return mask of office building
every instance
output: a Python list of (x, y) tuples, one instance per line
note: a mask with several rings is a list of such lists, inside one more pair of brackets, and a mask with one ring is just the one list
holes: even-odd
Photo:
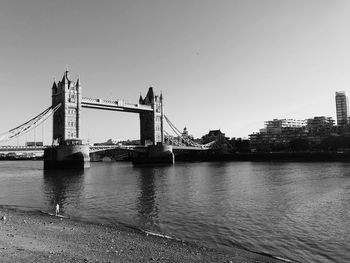
[(342, 126), (347, 124), (348, 122), (348, 100), (344, 91), (339, 91), (341, 92), (336, 92), (335, 98), (336, 102), (336, 108), (337, 124), (338, 126)]

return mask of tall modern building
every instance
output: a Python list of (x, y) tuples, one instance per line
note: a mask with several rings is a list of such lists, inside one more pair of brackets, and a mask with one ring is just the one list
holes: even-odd
[(337, 124), (339, 126), (346, 125), (348, 122), (348, 100), (344, 91), (339, 91), (341, 92), (336, 92), (335, 98), (336, 102), (336, 106)]

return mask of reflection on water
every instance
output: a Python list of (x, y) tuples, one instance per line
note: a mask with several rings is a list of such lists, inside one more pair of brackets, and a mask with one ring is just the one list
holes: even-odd
[(152, 226), (154, 223), (154, 219), (158, 218), (158, 206), (156, 203), (156, 199), (155, 178), (156, 168), (143, 168), (139, 170), (138, 178), (140, 190), (138, 198), (137, 211), (138, 211), (139, 219), (142, 223), (143, 221), (146, 226)]
[(302, 262), (350, 262), (350, 163), (252, 163), (248, 162), (216, 163), (178, 163), (170, 167), (146, 168), (134, 167), (129, 163), (92, 163), (90, 168), (83, 171), (42, 171), (42, 162), (32, 162), (0, 162), (0, 205), (7, 205), (22, 209), (53, 211), (56, 203), (60, 204), (64, 214), (72, 218), (108, 224), (125, 224), (160, 232), (184, 240), (212, 247), (217, 247), (230, 250), (234, 246), (241, 246), (250, 250), (263, 252)]
[(65, 214), (65, 205), (72, 205), (76, 207), (80, 205), (80, 200), (84, 186), (84, 170), (54, 170), (52, 171), (44, 170), (43, 175), (43, 191), (47, 204), (47, 209), (53, 211), (57, 203), (60, 205), (60, 213)]

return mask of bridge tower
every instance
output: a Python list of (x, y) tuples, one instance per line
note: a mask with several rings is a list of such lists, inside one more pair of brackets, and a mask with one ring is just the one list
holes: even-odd
[(57, 83), (54, 81), (52, 88), (52, 106), (55, 106), (61, 103), (61, 107), (54, 113), (53, 118), (53, 144), (59, 145), (64, 144), (66, 140), (73, 139), (79, 139), (80, 135), (80, 129), (81, 101), (81, 87), (79, 77), (75, 83), (69, 79), (69, 72), (67, 69), (64, 73), (62, 80)]
[(80, 117), (82, 105), (81, 104), (81, 87), (79, 77), (75, 83), (69, 79), (69, 72), (66, 70), (61, 81), (58, 82), (54, 81), (52, 88), (52, 106), (61, 105), (53, 114), (53, 141), (54, 147), (46, 148), (44, 151), (44, 169), (47, 170), (56, 169), (75, 168), (82, 169), (90, 166), (89, 149), (89, 145), (84, 145), (80, 139)]
[(146, 96), (143, 99), (140, 95), (139, 102), (140, 105), (148, 105), (152, 107), (153, 111), (140, 113), (140, 139), (141, 145), (148, 146), (147, 148), (148, 150), (146, 156), (138, 156), (133, 159), (133, 163), (137, 165), (140, 164), (174, 164), (174, 156), (171, 145), (164, 145), (164, 129), (163, 125), (164, 121), (164, 115), (163, 98), (161, 93), (160, 96), (155, 95), (152, 87), (150, 87)]
[(145, 113), (140, 113), (140, 141), (141, 145), (152, 145), (163, 144), (164, 139), (163, 123), (164, 117), (163, 98), (161, 93), (160, 96), (155, 95), (152, 87), (150, 87), (147, 94), (144, 99), (140, 94), (139, 103), (141, 105), (150, 105), (154, 111)]

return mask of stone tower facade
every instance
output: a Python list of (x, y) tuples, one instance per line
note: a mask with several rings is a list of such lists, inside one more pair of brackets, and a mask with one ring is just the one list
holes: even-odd
[(70, 71), (66, 70), (63, 76), (62, 80), (57, 83), (54, 81), (52, 88), (52, 107), (61, 104), (58, 110), (54, 113), (53, 118), (53, 144), (60, 145), (64, 144), (66, 140), (73, 139), (79, 139), (80, 135), (80, 125), (81, 103), (81, 87), (79, 77), (75, 83), (69, 79), (69, 72)]
[(148, 105), (152, 106), (153, 112), (140, 113), (140, 141), (141, 145), (152, 145), (163, 144), (164, 140), (163, 125), (164, 115), (163, 98), (161, 93), (160, 96), (156, 96), (153, 91), (153, 87), (150, 87), (146, 96), (143, 99), (140, 95), (139, 104), (144, 105)]

